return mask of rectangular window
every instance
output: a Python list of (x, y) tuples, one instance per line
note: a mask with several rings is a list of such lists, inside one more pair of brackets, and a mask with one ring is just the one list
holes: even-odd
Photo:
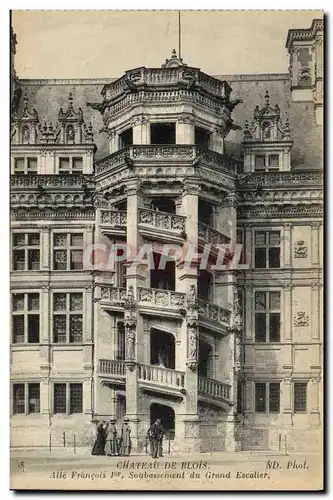
[(72, 173), (77, 175), (82, 174), (83, 170), (83, 158), (81, 157), (77, 157), (72, 159)]
[(265, 171), (266, 166), (265, 163), (265, 155), (256, 155), (255, 158), (255, 171)]
[(264, 383), (256, 383), (255, 386), (255, 409), (256, 413), (265, 413), (266, 411), (266, 384)]
[(13, 413), (16, 414), (24, 414), (25, 412), (25, 386), (22, 382), (18, 384), (13, 384)]
[(200, 127), (195, 127), (195, 145), (196, 145), (202, 148), (207, 149), (209, 148), (210, 140), (210, 132)]
[(302, 382), (295, 382), (294, 385), (294, 413), (305, 413), (307, 410), (307, 383)]
[[(13, 414), (25, 414), (40, 413), (40, 383), (18, 383), (13, 385)], [(26, 394), (27, 396), (27, 402), (26, 399)]]
[(27, 165), (28, 173), (33, 174), (37, 174), (37, 158), (28, 158), (27, 161)]
[(255, 291), (255, 342), (280, 342), (280, 291)]
[(122, 149), (127, 147), (128, 146), (133, 144), (133, 130), (134, 129), (130, 128), (119, 134), (119, 149)]
[(170, 145), (176, 143), (176, 130), (175, 123), (151, 123), (150, 128), (151, 140), (151, 144), (162, 145)]
[(59, 174), (61, 174), (66, 175), (70, 173), (70, 159), (68, 158), (59, 158)]
[(58, 384), (54, 384), (54, 414), (63, 413), (67, 414), (66, 413), (66, 384), (64, 383), (60, 383)]
[(83, 413), (83, 392), (82, 383), (55, 383), (53, 389), (54, 394), (53, 409), (54, 414), (66, 414)]
[(53, 293), (53, 343), (82, 343), (83, 329), (83, 293)]
[(255, 268), (280, 268), (280, 231), (255, 231)]
[(24, 175), (25, 173), (25, 162), (24, 158), (15, 158), (14, 163), (14, 174), (17, 175)]
[(255, 383), (255, 409), (256, 413), (280, 413), (280, 382), (276, 382), (268, 383), (264, 382)]
[(13, 233), (13, 271), (40, 270), (40, 233)]
[(125, 358), (125, 330), (124, 323), (122, 322), (118, 322), (117, 325), (117, 348), (116, 359), (119, 360), (124, 360)]
[(268, 162), (269, 170), (279, 170), (279, 155), (274, 154), (268, 156)]
[(30, 293), (26, 294), (18, 293), (12, 293), (12, 343), (39, 343), (40, 329), (39, 300), (39, 293)]
[(54, 233), (53, 238), (53, 264), (54, 270), (64, 271), (67, 270), (83, 270), (83, 233), (74, 233), (70, 234), (64, 233)]
[(261, 154), (263, 155), (255, 155), (255, 171), (261, 172), (278, 171), (280, 166), (279, 155), (277, 154), (265, 154), (267, 155)]

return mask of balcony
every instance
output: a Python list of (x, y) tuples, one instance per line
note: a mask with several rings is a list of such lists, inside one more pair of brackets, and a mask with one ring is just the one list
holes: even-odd
[(231, 385), (211, 379), (204, 377), (198, 376), (198, 394), (208, 399), (222, 400), (231, 403)]
[(215, 332), (216, 329), (221, 331), (221, 333), (225, 333), (225, 330), (231, 326), (231, 311), (228, 310), (221, 307), (199, 299), (198, 302), (198, 307), (199, 321), (200, 325), (209, 329), (213, 328)]
[(230, 238), (223, 234), (206, 224), (202, 222), (198, 222), (198, 236), (199, 240), (203, 240), (200, 242), (204, 244), (207, 243), (214, 245), (224, 245), (230, 243)]
[(155, 239), (164, 240), (167, 242), (173, 241), (177, 242), (181, 242), (183, 239), (181, 235), (185, 230), (185, 217), (167, 212), (156, 211), (147, 209), (139, 209), (139, 228), (142, 235), (148, 237)]
[(105, 286), (101, 285), (100, 288), (101, 292), (101, 296), (100, 300), (102, 306), (107, 306), (107, 309), (118, 311), (122, 311), (124, 303), (126, 296), (126, 288), (117, 287), (109, 286)]
[(139, 364), (138, 367), (138, 380), (141, 387), (149, 389), (158, 388), (158, 392), (170, 392), (170, 390), (183, 394), (185, 391), (185, 373), (183, 372), (158, 366), (151, 365)]
[(121, 236), (126, 237), (127, 216), (127, 212), (125, 211), (110, 210), (106, 209), (101, 209), (100, 222), (100, 227), (103, 234), (114, 236)]
[(185, 309), (185, 294), (173, 291), (161, 289), (148, 288), (138, 287), (138, 305), (142, 311), (152, 315), (167, 316), (174, 314), (178, 318), (180, 314), (180, 309)]
[(99, 371), (100, 375), (107, 380), (117, 384), (125, 384), (126, 374), (126, 366), (124, 360), (111, 360), (99, 359)]
[[(193, 145), (175, 145), (132, 145), (122, 149), (96, 162), (95, 167), (96, 176), (100, 176), (108, 172), (117, 171), (115, 178), (117, 180), (117, 176), (126, 177), (125, 171), (130, 170), (135, 170), (135, 175), (139, 177), (156, 176), (163, 176), (182, 179), (187, 176), (200, 175), (206, 178), (212, 178), (211, 170), (214, 171), (215, 179), (217, 173), (221, 174), (219, 177), (222, 183), (230, 185), (230, 180), (223, 176), (223, 172), (233, 176), (236, 172), (239, 165), (238, 161), (221, 154)], [(120, 172), (122, 166), (124, 171)]]

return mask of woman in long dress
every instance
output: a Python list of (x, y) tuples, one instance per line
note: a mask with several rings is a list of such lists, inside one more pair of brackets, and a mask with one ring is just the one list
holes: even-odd
[(124, 417), (121, 431), (120, 444), (119, 442), (120, 448), (119, 455), (125, 456), (129, 456), (131, 451), (131, 429), (127, 422), (129, 421), (128, 417)]
[(98, 425), (96, 431), (97, 431), (97, 435), (91, 454), (94, 455), (104, 455), (105, 441), (105, 431), (104, 426), (105, 422), (101, 421)]
[(115, 425), (116, 419), (111, 419), (109, 423), (106, 428), (106, 434), (105, 451), (105, 455), (110, 456), (114, 456), (118, 453), (117, 436), (117, 430)]

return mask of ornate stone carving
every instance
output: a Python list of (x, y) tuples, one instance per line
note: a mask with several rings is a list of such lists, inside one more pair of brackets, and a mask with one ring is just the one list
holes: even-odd
[(198, 237), (203, 239), (205, 243), (209, 243), (218, 245), (222, 244), (226, 244), (230, 242), (230, 238), (220, 232), (209, 226), (201, 222), (198, 222)]
[(306, 258), (308, 254), (308, 249), (305, 245), (303, 240), (298, 240), (300, 241), (297, 241), (294, 247), (294, 258)]
[(192, 370), (196, 370), (198, 363), (198, 343), (199, 339), (198, 332), (198, 326), (196, 322), (188, 322), (187, 326), (188, 334), (188, 354), (187, 363), (188, 367)]
[(105, 210), (101, 209), (101, 223), (110, 225), (114, 227), (126, 227), (127, 221), (127, 212), (125, 211), (111, 210)]
[(129, 310), (127, 311), (132, 311), (136, 309), (136, 300), (135, 300), (133, 287), (131, 284), (128, 289), (127, 294), (124, 299), (124, 309)]
[(187, 305), (188, 309), (193, 310), (197, 309), (198, 308), (197, 293), (195, 285), (191, 284), (189, 290), (186, 300), (187, 300)]
[(221, 326), (225, 326), (229, 328), (231, 327), (231, 317), (232, 313), (228, 310), (216, 305), (200, 300), (199, 301), (199, 305), (198, 312), (201, 317), (217, 323), (221, 325)]
[(128, 325), (125, 325), (126, 336), (125, 334), (126, 354), (126, 361), (134, 361), (135, 359), (135, 347), (136, 329), (136, 325), (134, 324), (127, 324)]
[(303, 311), (299, 311), (294, 317), (294, 326), (297, 327), (302, 327), (309, 326), (309, 316)]

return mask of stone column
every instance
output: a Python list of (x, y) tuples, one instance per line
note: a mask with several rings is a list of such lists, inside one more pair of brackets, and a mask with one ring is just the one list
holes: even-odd
[(51, 227), (49, 226), (42, 226), (41, 229), (41, 235), (40, 258), (40, 268), (42, 271), (45, 270), (50, 270), (50, 258), (52, 258), (51, 245), (51, 240), (50, 233)]
[(113, 154), (114, 153), (119, 149), (118, 146), (118, 136), (114, 128), (108, 128), (107, 131), (109, 138), (109, 154)]
[(92, 384), (93, 384), (92, 380), (92, 376), (87, 376), (83, 381), (83, 413), (87, 415), (91, 418), (93, 412), (92, 407)]
[(292, 227), (290, 223), (285, 223), (283, 229), (283, 236), (281, 244), (282, 242), (283, 253), (281, 256), (281, 267), (286, 267), (290, 268), (292, 263)]
[(319, 222), (315, 222), (311, 224), (311, 264), (314, 268), (319, 266)]
[(50, 416), (51, 410), (50, 406), (51, 402), (50, 384), (50, 380), (49, 377), (42, 377), (40, 383), (40, 411), (42, 415)]
[(282, 397), (281, 406), (283, 423), (286, 425), (291, 425), (292, 421), (292, 384), (291, 380), (289, 376), (287, 376), (287, 377), (283, 379), (281, 390), (282, 390)]
[(194, 145), (195, 141), (195, 134), (194, 121), (191, 115), (182, 114), (184, 115), (180, 115), (176, 124), (176, 144), (190, 144)]
[(143, 116), (140, 116), (133, 119), (133, 145), (150, 144), (150, 128), (149, 123), (147, 118)]
[(229, 192), (225, 197), (222, 202), (222, 206), (218, 208), (217, 220), (217, 224), (216, 229), (223, 233), (231, 239), (231, 245), (235, 245), (236, 241), (237, 221), (237, 208), (239, 199), (236, 192)]
[(225, 153), (224, 152), (224, 133), (221, 129), (217, 128), (213, 132), (210, 137), (210, 148), (211, 150), (221, 154)]

